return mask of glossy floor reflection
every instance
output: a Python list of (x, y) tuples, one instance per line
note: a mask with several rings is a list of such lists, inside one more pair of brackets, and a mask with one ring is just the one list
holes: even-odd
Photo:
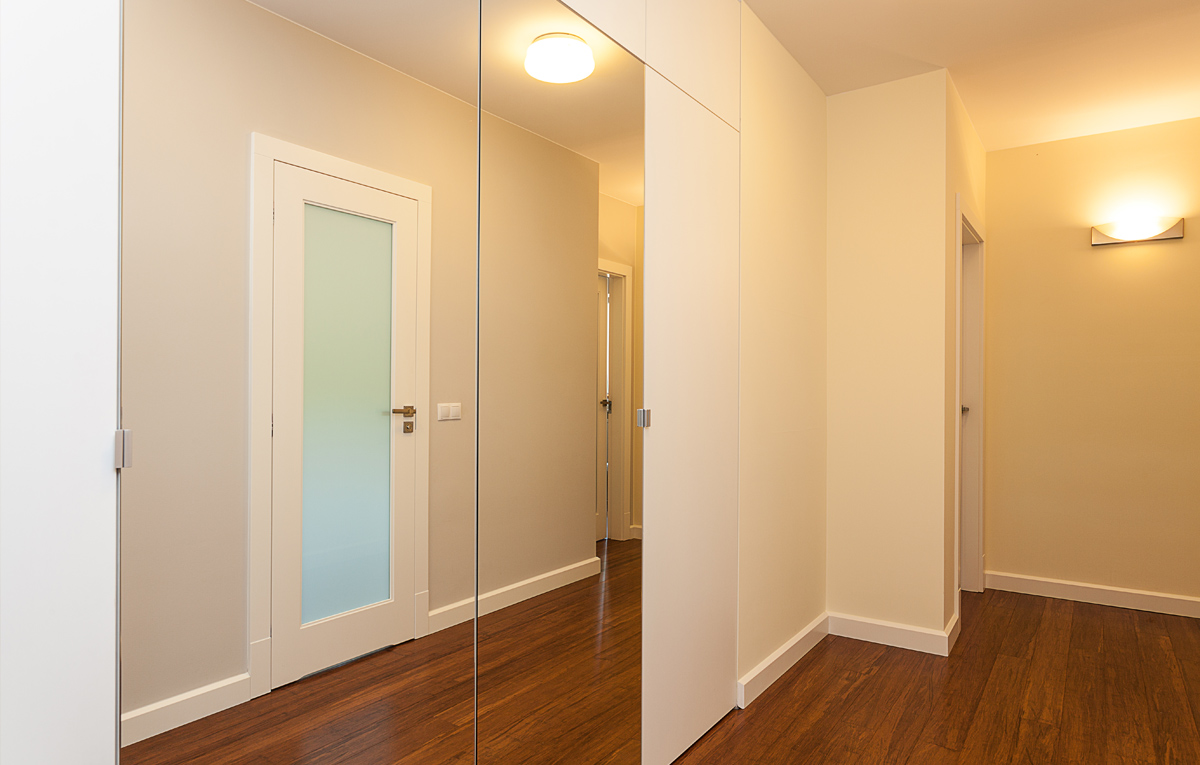
[[(640, 754), (641, 542), (598, 543), (598, 555), (608, 558), (608, 571), (484, 617), (480, 625), (480, 763), (638, 763)], [(419, 640), (388, 649), (276, 690), (267, 695), (121, 750), (121, 765), (365, 765), (472, 762), (474, 730), (472, 625), (468, 622)]]
[(608, 563), (606, 572), (482, 618), (480, 626), (480, 763), (505, 763), (637, 764), (640, 760), (641, 678), (641, 541), (598, 543), (598, 555)]

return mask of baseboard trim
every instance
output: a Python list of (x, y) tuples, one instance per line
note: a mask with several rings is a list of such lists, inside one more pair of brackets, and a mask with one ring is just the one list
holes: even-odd
[(634, 525), (630, 527), (630, 538), (639, 540), (643, 539), (643, 527), (640, 525)]
[(829, 613), (829, 634), (941, 656), (948, 656), (958, 632), (957, 616), (952, 619), (951, 623), (946, 630), (936, 630), (835, 613)]
[[(479, 614), (485, 615), (600, 573), (601, 563), (599, 557), (595, 557), (483, 594), (479, 600)], [(430, 634), (467, 621), (475, 616), (475, 598), (468, 598), (429, 612), (429, 630)]]
[(737, 685), (737, 708), (744, 709), (781, 677), (829, 633), (829, 615), (823, 613), (740, 679)]
[(1037, 577), (989, 571), (985, 575), (985, 587), (992, 589), (1136, 610), (1168, 614), (1200, 619), (1200, 598)]
[(247, 701), (251, 698), (251, 681), (249, 673), (242, 673), (225, 679), (132, 711), (121, 715), (120, 735), (122, 747), (135, 743)]

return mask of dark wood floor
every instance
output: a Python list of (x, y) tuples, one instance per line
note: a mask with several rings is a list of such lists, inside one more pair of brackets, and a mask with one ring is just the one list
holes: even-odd
[[(641, 542), (598, 543), (598, 554), (607, 558), (607, 572), (481, 618), (479, 629), (479, 741), (480, 763), (637, 763), (640, 751), (641, 615)], [(121, 765), (364, 765), (473, 762), (475, 743), (472, 626), (468, 623), (369, 656), (287, 686), (247, 703), (122, 749)]]
[(829, 636), (746, 710), (730, 713), (676, 764), (727, 763), (813, 763), (941, 765), (947, 763), (1079, 765), (1122, 763), (1153, 765), (1200, 764), (1200, 621), (995, 591), (963, 596), (963, 632), (949, 659)]
[[(1128, 763), (1136, 765), (1200, 765), (1200, 621), (994, 591), (963, 596), (963, 633), (949, 659), (836, 637), (828, 637), (746, 710), (732, 712), (679, 760), (676, 765), (763, 763), (1057, 765)], [(621, 764), (640, 761), (640, 542), (612, 543), (607, 572), (481, 619), (479, 655), (479, 762), (489, 765), (520, 763)], [(471, 762), (474, 744), (471, 627), (467, 624), (374, 655), (282, 688), (261, 698), (122, 750), (122, 765), (357, 765)]]

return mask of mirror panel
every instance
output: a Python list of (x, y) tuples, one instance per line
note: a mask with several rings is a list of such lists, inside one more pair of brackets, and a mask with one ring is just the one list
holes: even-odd
[(138, 462), (122, 479), (122, 763), (184, 763), (376, 761), (394, 763), (469, 762), (474, 760), (475, 472), (479, 6), (475, 0), (258, 0), (124, 0), (122, 351), (123, 426), (137, 432)]
[[(640, 529), (633, 489), (634, 319), (639, 271), (643, 167), (643, 64), (555, 0), (483, 0), (482, 11), (480, 270), (479, 596), (479, 762), (640, 763), (641, 608)], [(595, 69), (585, 80), (551, 84), (531, 77), (524, 64), (531, 43), (546, 34), (575, 36), (590, 48)]]

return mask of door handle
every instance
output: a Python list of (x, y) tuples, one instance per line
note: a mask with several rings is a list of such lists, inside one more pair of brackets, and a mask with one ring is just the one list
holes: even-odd
[(961, 409), (962, 414), (968, 414), (970, 410), (968, 406), (962, 406)]
[(409, 405), (402, 408), (396, 408), (392, 409), (392, 415), (401, 415), (407, 418), (411, 418), (416, 416), (417, 411), (414, 406)]
[(607, 398), (599, 402), (601, 406), (605, 407), (607, 415), (612, 413), (612, 400)]

